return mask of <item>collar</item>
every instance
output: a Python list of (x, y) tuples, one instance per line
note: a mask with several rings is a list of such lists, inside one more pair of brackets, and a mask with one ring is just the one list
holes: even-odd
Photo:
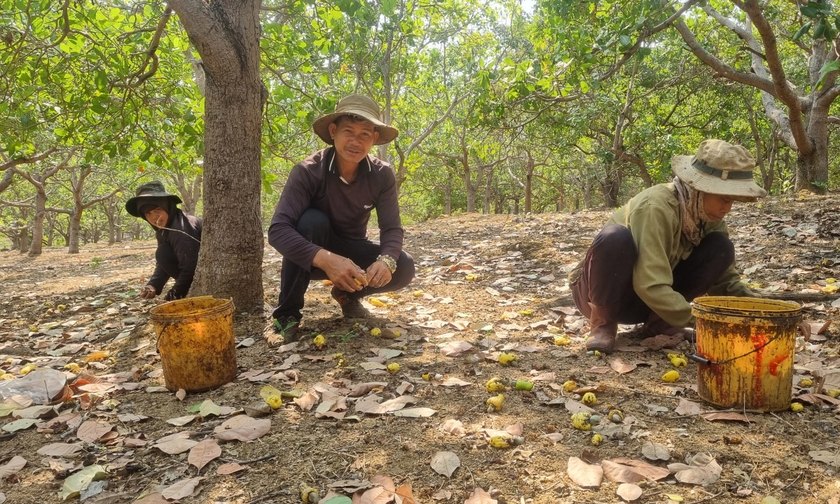
[[(328, 172), (336, 174), (337, 170), (335, 162), (336, 152), (334, 147), (330, 147), (330, 157), (328, 165)], [(370, 156), (366, 155), (364, 159), (364, 163), (366, 164), (368, 173), (372, 172), (372, 167), (370, 161)], [(339, 175), (339, 178), (344, 184), (349, 185), (349, 184), (343, 177)]]

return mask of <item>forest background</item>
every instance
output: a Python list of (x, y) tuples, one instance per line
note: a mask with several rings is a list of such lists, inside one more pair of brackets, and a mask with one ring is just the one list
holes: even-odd
[(159, 178), (185, 201), (181, 207), (206, 219), (200, 261), (192, 293), (231, 297), (240, 310), (261, 311), (263, 234), (291, 166), (322, 146), (309, 127), (315, 118), (333, 110), (336, 100), (352, 91), (369, 95), (382, 105), (384, 120), (400, 129), (399, 139), (374, 153), (395, 167), (404, 224), (461, 212), (510, 213), (569, 211), (597, 206), (616, 207), (643, 188), (670, 179), (673, 155), (693, 153), (704, 138), (719, 138), (745, 145), (756, 157), (760, 182), (771, 193), (832, 190), (840, 183), (838, 95), (840, 14), (831, 0), (706, 1), (454, 0), (220, 0), (123, 1), (115, 0), (0, 0), (0, 246), (38, 256), (44, 246), (66, 246), (70, 254), (87, 242), (149, 239), (152, 228), (122, 211), (124, 203), (139, 183)]

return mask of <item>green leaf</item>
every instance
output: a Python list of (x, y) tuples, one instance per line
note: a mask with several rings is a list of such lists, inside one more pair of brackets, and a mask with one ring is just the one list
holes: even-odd
[(381, 12), (387, 16), (393, 15), (396, 10), (396, 0), (382, 0), (381, 5)]
[(107, 74), (102, 70), (96, 72), (95, 79), (95, 83), (98, 90), (105, 92), (108, 90), (108, 83)]
[(210, 415), (217, 416), (221, 414), (220, 406), (216, 405), (212, 400), (208, 399), (201, 403), (201, 405), (199, 409), (199, 413), (202, 417), (206, 417)]
[(815, 88), (819, 89), (824, 83), (829, 73), (840, 70), (840, 60), (835, 60), (826, 63), (820, 70), (820, 77)]
[(818, 13), (818, 9), (816, 7), (809, 5), (805, 5), (807, 6), (801, 6), (800, 9), (801, 14), (806, 17), (810, 18), (814, 18), (816, 17)]
[(627, 35), (620, 35), (619, 40), (620, 45), (623, 46), (627, 46), (631, 44), (631, 40), (629, 36)]
[(794, 35), (792, 39), (793, 41), (797, 41), (799, 39), (804, 35), (809, 32), (810, 29), (812, 25), (812, 21), (809, 21), (800, 28)]
[(60, 495), (62, 500), (66, 500), (69, 498), (78, 496), (83, 491), (88, 488), (91, 482), (97, 480), (107, 477), (107, 473), (103, 466), (96, 464), (85, 467), (80, 471), (65, 479)]

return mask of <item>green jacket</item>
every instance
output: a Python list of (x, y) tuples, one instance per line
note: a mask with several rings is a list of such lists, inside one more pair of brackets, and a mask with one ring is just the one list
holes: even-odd
[[(672, 326), (685, 327), (694, 323), (689, 304), (682, 295), (673, 290), (673, 270), (681, 260), (686, 259), (695, 247), (683, 236), (679, 203), (673, 183), (655, 185), (641, 192), (613, 214), (606, 224), (619, 224), (630, 230), (638, 251), (638, 258), (633, 269), (633, 288), (645, 304)], [(756, 296), (740, 279), (740, 275), (732, 264), (709, 290), (708, 295), (723, 295), (747, 297)], [(724, 221), (706, 223), (705, 232), (722, 232), (729, 235)], [(579, 279), (582, 262), (569, 275), (570, 284)]]

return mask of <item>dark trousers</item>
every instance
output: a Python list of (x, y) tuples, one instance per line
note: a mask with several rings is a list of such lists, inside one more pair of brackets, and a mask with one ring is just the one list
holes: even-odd
[[(333, 230), (326, 214), (316, 209), (310, 208), (303, 213), (297, 223), (296, 230), (309, 241), (333, 253), (349, 258), (364, 270), (370, 266), (380, 254), (380, 244), (364, 239), (349, 239), (338, 236)], [(284, 257), (281, 270), (281, 282), (278, 306), (272, 313), (273, 318), (292, 316), (299, 320), (301, 319), (305, 293), (308, 288), (310, 280), (322, 280), (329, 279), (325, 271), (313, 267), (310, 272)], [(415, 275), (415, 265), (412, 257), (403, 250), (397, 261), (397, 267), (389, 283), (379, 288), (366, 287), (359, 291), (350, 293), (352, 298), (358, 298), (377, 293), (393, 291), (407, 286)]]
[[(630, 230), (620, 225), (612, 224), (607, 226), (596, 236), (586, 254), (580, 277), (571, 287), (575, 303), (579, 311), (589, 319), (591, 312), (589, 303), (598, 306), (608, 307), (616, 322), (630, 324), (645, 322), (653, 311), (637, 296), (632, 284), (633, 269), (638, 253)], [(674, 269), (672, 287), (689, 302), (706, 292), (734, 262), (734, 245), (724, 233), (714, 232), (706, 235), (685, 260), (680, 261)]]

